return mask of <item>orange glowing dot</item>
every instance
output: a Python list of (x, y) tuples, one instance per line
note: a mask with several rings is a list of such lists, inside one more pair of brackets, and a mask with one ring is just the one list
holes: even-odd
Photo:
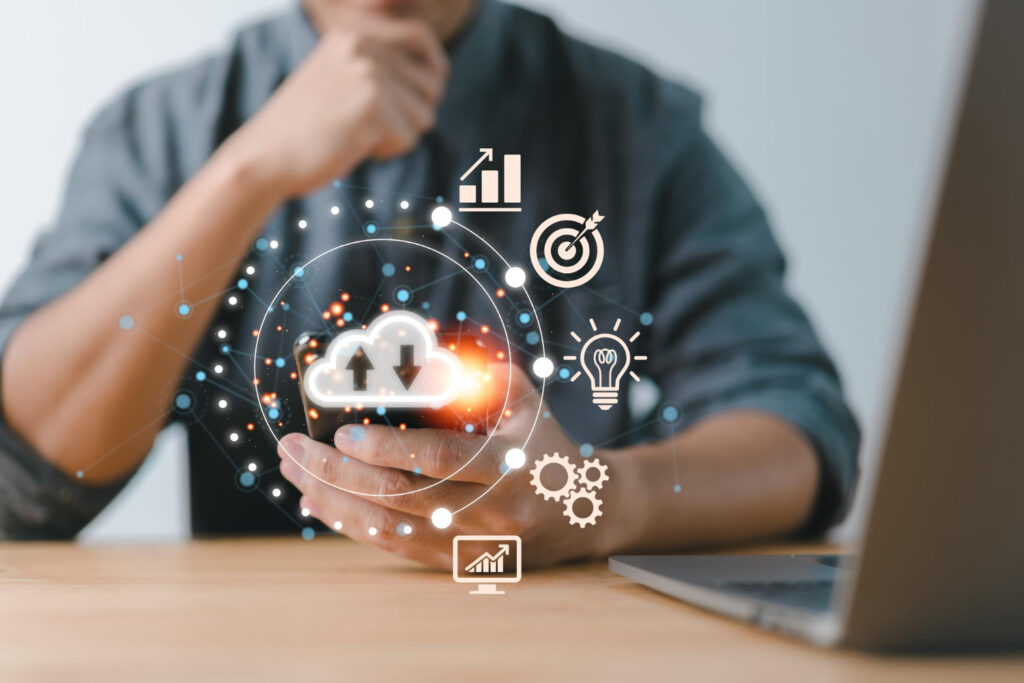
[(467, 252), (463, 252), (463, 258), (469, 258), (470, 254)]
[(410, 458), (414, 459), (416, 456), (417, 455), (413, 452), (410, 453)]
[(257, 378), (254, 378), (253, 380), (253, 384), (256, 386), (258, 386), (260, 382), (261, 381)]
[(284, 329), (283, 328), (281, 325), (277, 325), (276, 328), (277, 331), (280, 332)]
[(258, 337), (258, 333), (259, 335), (258, 329), (254, 329), (253, 331), (252, 329), (252, 336), (254, 337)]
[(342, 318), (338, 318), (335, 323), (337, 327), (344, 327), (346, 323), (345, 322)]
[(489, 326), (484, 324), (481, 328), (481, 333), (484, 334), (488, 334), (490, 330)]
[(254, 431), (255, 427), (256, 426), (252, 423), (248, 423), (247, 426), (247, 430), (250, 431)]
[(303, 360), (306, 365), (312, 364), (317, 358), (315, 354), (311, 353), (304, 354)]
[(380, 306), (382, 312), (387, 312), (391, 309), (389, 305), (385, 303)]
[(351, 412), (351, 408), (350, 406), (346, 406), (344, 409), (344, 412), (349, 413)]
[(308, 410), (309, 417), (315, 420), (319, 418), (319, 414), (317, 410), (314, 408), (312, 408)]
[(512, 413), (512, 410), (508, 409), (504, 411), (504, 415), (506, 418), (511, 417)]
[(370, 423), (370, 419), (367, 417), (366, 416), (363, 420), (363, 424), (365, 425), (369, 425)]
[(505, 297), (506, 293), (504, 289), (503, 288), (499, 288), (496, 292), (496, 297), (501, 298)]
[(345, 292), (346, 293), (342, 293), (340, 298), (343, 302), (347, 302), (351, 299), (349, 293)]
[(407, 429), (407, 425), (404, 422), (399, 425), (399, 429), (404, 431), (405, 430)]
[(366, 324), (362, 324), (360, 328), (364, 330), (367, 329), (367, 325)]
[(278, 398), (278, 394), (275, 392), (271, 392), (271, 398), (276, 400)]
[(343, 306), (339, 303), (336, 302), (331, 304), (330, 309), (331, 314), (335, 316), (341, 315), (343, 311)]
[(456, 344), (452, 343), (449, 344), (449, 349), (453, 351), (456, 349)]
[(265, 405), (269, 404), (272, 399), (272, 395), (268, 393), (266, 393), (261, 396), (261, 400), (264, 405)]
[(318, 348), (319, 344), (318, 340), (314, 339), (311, 339), (309, 343), (309, 347), (313, 349)]
[(269, 366), (271, 363), (272, 362), (271, 359), (267, 358), (266, 360), (265, 358), (265, 365)]
[(290, 379), (295, 380), (297, 379), (297, 373), (293, 371), (289, 374)]
[(503, 360), (505, 357), (505, 353), (502, 351), (498, 351), (497, 353), (497, 357), (499, 360)]
[(407, 272), (411, 272), (411, 267), (410, 265), (406, 265), (405, 267), (405, 271)]
[(439, 322), (435, 319), (432, 318), (427, 320), (427, 326), (432, 332), (436, 332), (439, 328)]
[(329, 311), (326, 310), (322, 312), (322, 318), (325, 320), (330, 319), (331, 315)]

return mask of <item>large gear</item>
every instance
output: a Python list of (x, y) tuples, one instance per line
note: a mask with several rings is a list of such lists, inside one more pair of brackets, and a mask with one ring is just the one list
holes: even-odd
[[(579, 478), (580, 484), (590, 490), (601, 489), (604, 483), (608, 481), (607, 466), (600, 462), (597, 458), (585, 461), (579, 469)], [(598, 473), (596, 478), (592, 478), (591, 471), (595, 471)]]
[[(596, 519), (603, 514), (601, 510), (601, 502), (593, 491), (581, 488), (573, 493), (565, 500), (565, 506), (564, 515), (568, 517), (570, 524), (575, 524), (582, 528), (591, 525), (596, 524)], [(574, 508), (575, 503), (581, 499), (586, 499), (591, 502), (592, 508), (590, 514), (582, 518), (576, 514)]]
[[(556, 452), (552, 454), (546, 454), (540, 459), (536, 461), (531, 471), (532, 478), (531, 482), (537, 494), (543, 496), (545, 500), (560, 500), (570, 494), (575, 486), (579, 474), (566, 456), (561, 456)], [(561, 488), (553, 490), (545, 486), (541, 480), (541, 473), (548, 465), (555, 465), (560, 467), (566, 472), (566, 482)]]

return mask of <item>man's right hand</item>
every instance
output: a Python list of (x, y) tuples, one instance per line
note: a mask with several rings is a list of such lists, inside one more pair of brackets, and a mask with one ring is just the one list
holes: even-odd
[(261, 191), (271, 192), (282, 200), (309, 192), (348, 172), (368, 158), (385, 159), (407, 153), (434, 124), (437, 107), (447, 82), (448, 62), (441, 43), (427, 25), (418, 21), (374, 16), (358, 16), (344, 26), (327, 31), (304, 63), (284, 81), (264, 107), (229, 139), (222, 150), (258, 182)]

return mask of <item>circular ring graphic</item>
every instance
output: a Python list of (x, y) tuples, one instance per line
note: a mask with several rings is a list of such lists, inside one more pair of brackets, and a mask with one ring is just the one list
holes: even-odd
[(544, 281), (556, 287), (569, 288), (580, 286), (590, 281), (599, 270), (604, 258), (604, 246), (602, 236), (598, 230), (579, 227), (558, 226), (567, 222), (579, 226), (585, 226), (587, 219), (575, 214), (564, 213), (553, 216), (544, 221), (534, 232), (530, 244), (530, 258), (535, 271)]
[[(503, 329), (508, 357), (512, 357), (511, 342), (504, 320), (493, 298), (484, 285), (464, 266), (453, 258), (434, 248), (412, 241), (394, 238), (371, 238), (340, 244), (319, 254), (303, 264), (300, 268), (293, 270), (292, 274), (282, 285), (271, 300), (276, 301), (281, 299), (283, 293), (297, 276), (296, 272), (307, 272), (310, 266), (328, 254), (356, 245), (377, 242), (399, 243), (427, 250), (453, 263), (475, 282), (482, 290), (494, 309)], [(396, 497), (422, 492), (447, 481), (469, 466), (489, 444), (493, 437), (493, 433), (501, 423), (509, 402), (512, 382), (512, 365), (509, 363), (508, 383), (502, 409), (494, 426), (478, 449), (465, 463), (445, 477), (423, 487), (398, 493), (378, 494), (350, 490), (323, 479), (307, 469), (288, 453), (287, 448), (283, 449), (292, 461), (308, 474), (325, 484), (348, 493), (368, 497)], [(256, 346), (254, 350), (253, 377), (258, 375), (259, 341), (268, 317), (272, 309), (268, 307), (264, 314), (256, 335)], [(281, 442), (273, 427), (260, 399), (259, 390), (254, 383), (254, 389), (262, 418), (275, 441), (281, 447)], [(534, 420), (534, 427), (539, 416), (539, 408)]]

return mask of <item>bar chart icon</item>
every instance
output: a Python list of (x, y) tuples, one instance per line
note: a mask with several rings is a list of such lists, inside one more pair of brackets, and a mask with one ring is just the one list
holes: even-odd
[(463, 212), (521, 212), (521, 154), (503, 154), (501, 163), (502, 168), (481, 168), (478, 185), (465, 182), (483, 162), (494, 163), (494, 155), (493, 148), (480, 148), (481, 155), (475, 163), (460, 176), (459, 197), (459, 210)]

